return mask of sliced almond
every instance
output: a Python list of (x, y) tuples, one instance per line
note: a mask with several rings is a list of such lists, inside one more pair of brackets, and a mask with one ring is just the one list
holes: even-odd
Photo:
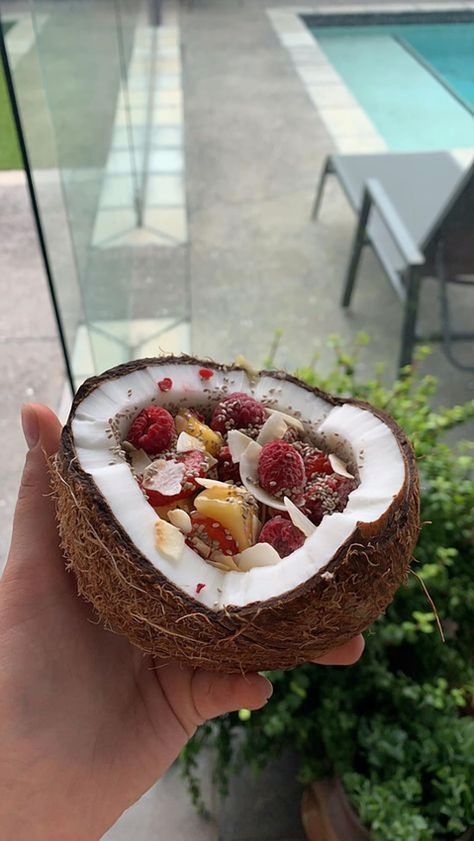
[(316, 526), (311, 521), (288, 497), (284, 497), (284, 503), (293, 525), (301, 531), (306, 537), (310, 537), (314, 533)]
[(179, 508), (174, 508), (176, 509), (168, 511), (168, 518), (171, 523), (176, 527), (184, 534), (189, 534), (192, 530), (192, 523), (189, 514), (185, 511)]
[(227, 443), (233, 463), (239, 463), (242, 456), (248, 446), (252, 443), (253, 439), (239, 430), (231, 430), (228, 432)]
[(278, 416), (285, 421), (286, 424), (295, 428), (301, 432), (304, 432), (304, 427), (302, 422), (298, 419), (288, 414), (272, 408), (267, 408), (267, 411), (272, 415)]
[(180, 530), (170, 523), (159, 518), (155, 523), (155, 545), (159, 553), (169, 560), (177, 561), (181, 559), (184, 550), (185, 542), (184, 536)]
[(333, 454), (329, 454), (328, 458), (331, 464), (333, 471), (338, 474), (348, 478), (354, 478), (353, 474), (349, 473), (346, 465), (337, 455)]
[(274, 547), (267, 543), (257, 543), (234, 556), (235, 562), (241, 571), (247, 571), (255, 567), (270, 566), (278, 563), (282, 560)]
[(230, 487), (228, 483), (217, 480), (207, 478), (203, 477), (197, 477), (195, 480), (197, 484), (203, 486), (201, 487), (207, 488), (220, 487), (228, 489)]
[(267, 418), (258, 435), (257, 442), (262, 446), (273, 441), (283, 438), (288, 428), (288, 425), (284, 418), (278, 413), (273, 413)]
[(218, 550), (211, 551), (208, 561), (215, 565), (219, 565), (219, 568), (224, 568), (228, 571), (241, 571), (235, 562), (235, 561), (233, 556), (224, 554), (224, 553)]

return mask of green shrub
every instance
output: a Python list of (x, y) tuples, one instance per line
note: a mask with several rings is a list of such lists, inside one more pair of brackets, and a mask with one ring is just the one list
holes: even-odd
[[(196, 757), (204, 743), (217, 748), (216, 778), (224, 792), (229, 773), (245, 761), (258, 770), (289, 745), (299, 752), (302, 783), (335, 774), (340, 776), (351, 802), (375, 841), (425, 841), (456, 838), (474, 822), (474, 672), (472, 658), (474, 647), (474, 513), (473, 452), (465, 442), (450, 448), (443, 440), (444, 433), (474, 417), (474, 402), (437, 411), (430, 406), (437, 387), (434, 378), (418, 375), (418, 363), (391, 386), (384, 385), (380, 369), (373, 378), (360, 383), (357, 376), (357, 356), (365, 340), (362, 336), (355, 354), (349, 354), (336, 338), (333, 343), (337, 363), (328, 375), (320, 378), (312, 366), (297, 371), (299, 377), (330, 392), (360, 397), (389, 412), (407, 432), (415, 448), (422, 480), (422, 529), (413, 564), (414, 573), (381, 619), (366, 633), (366, 652), (359, 663), (350, 668), (305, 665), (290, 672), (270, 672), (275, 689), (271, 702), (259, 713), (240, 712), (203, 727), (183, 755), (184, 770), (195, 801), (199, 803), (199, 788), (195, 773)], [(446, 642), (441, 639), (433, 606), (428, 601), (420, 580), (428, 588), (443, 626)], [(234, 737), (237, 727), (240, 733), (237, 749)]]

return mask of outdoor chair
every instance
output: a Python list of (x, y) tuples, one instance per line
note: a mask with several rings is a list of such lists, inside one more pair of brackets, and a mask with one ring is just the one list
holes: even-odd
[[(474, 366), (462, 364), (453, 355), (452, 342), (474, 340), (474, 333), (454, 331), (447, 288), (452, 284), (474, 287), (474, 162), (466, 172), (447, 151), (420, 153), (394, 153), (358, 155), (331, 155), (327, 157), (319, 180), (311, 217), (317, 217), (327, 176), (332, 173), (337, 177), (351, 205), (359, 216), (345, 279), (341, 305), (346, 309), (350, 304), (364, 244), (372, 246), (403, 304), (404, 310), (399, 363), (401, 368), (411, 363), (416, 341), (441, 341), (446, 355), (457, 368), (474, 371)], [(439, 284), (441, 331), (418, 336), (417, 328), (420, 282), (427, 277), (434, 277)]]

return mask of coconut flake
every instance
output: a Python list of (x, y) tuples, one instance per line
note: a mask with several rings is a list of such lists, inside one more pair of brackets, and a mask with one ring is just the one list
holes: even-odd
[(235, 558), (231, 555), (227, 555), (222, 552), (218, 550), (213, 550), (208, 558), (208, 562), (217, 567), (226, 571), (234, 571), (241, 572), (240, 568), (236, 565)]
[(266, 407), (268, 412), (272, 415), (275, 415), (279, 417), (284, 420), (286, 424), (295, 428), (301, 432), (304, 432), (304, 427), (302, 422), (298, 419), (288, 414), (276, 409)]
[(279, 414), (272, 413), (267, 419), (261, 429), (256, 440), (262, 446), (273, 441), (283, 438), (288, 428), (288, 425), (283, 417)]
[(207, 478), (203, 477), (196, 477), (195, 480), (196, 484), (200, 485), (205, 488), (210, 488), (217, 487), (226, 488), (228, 491), (231, 486), (228, 483), (217, 480)]
[(346, 464), (336, 455), (332, 453), (328, 457), (332, 468), (334, 472), (345, 477), (350, 478), (354, 478), (353, 474), (348, 472)]
[(263, 542), (254, 545), (244, 550), (239, 554), (234, 556), (234, 560), (241, 571), (247, 571), (255, 567), (269, 566), (277, 564), (282, 560), (274, 547), (267, 543)]
[(306, 537), (310, 537), (316, 529), (316, 527), (310, 520), (288, 497), (284, 497), (284, 503), (293, 525), (301, 531)]
[(138, 449), (125, 440), (122, 445), (123, 448), (130, 458), (131, 466), (136, 475), (142, 475), (147, 467), (152, 463), (152, 460), (146, 452), (142, 449)]
[(252, 443), (253, 439), (239, 430), (229, 430), (227, 438), (227, 442), (232, 460), (235, 463), (239, 463), (242, 456), (248, 446)]
[(179, 435), (177, 440), (176, 447), (176, 452), (187, 452), (192, 450), (205, 451), (206, 448), (204, 442), (200, 439), (190, 434), (185, 431), (181, 431)]
[(170, 523), (162, 519), (158, 519), (155, 523), (155, 545), (158, 551), (166, 558), (170, 560), (176, 561), (181, 559), (184, 550), (185, 542), (184, 536), (180, 530)]
[(184, 464), (173, 460), (157, 459), (150, 464), (143, 473), (143, 485), (145, 489), (157, 491), (164, 496), (173, 496), (181, 493), (185, 470)]
[(248, 491), (260, 502), (274, 509), (281, 510), (286, 510), (284, 503), (274, 497), (264, 490), (258, 483), (258, 462), (262, 446), (253, 440), (243, 454), (240, 461), (240, 474), (242, 482)]
[(171, 523), (176, 527), (184, 534), (189, 534), (192, 530), (192, 524), (191, 519), (188, 513), (182, 509), (177, 508), (168, 512), (168, 518)]

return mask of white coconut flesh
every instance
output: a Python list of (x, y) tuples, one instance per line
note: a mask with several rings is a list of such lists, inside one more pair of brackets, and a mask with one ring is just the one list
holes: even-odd
[[(402, 488), (405, 480), (405, 463), (400, 447), (391, 429), (368, 410), (347, 404), (335, 407), (311, 392), (290, 382), (266, 375), (256, 382), (250, 379), (245, 371), (221, 371), (215, 368), (212, 378), (204, 381), (199, 377), (199, 364), (166, 363), (147, 367), (101, 383), (77, 405), (71, 427), (78, 463), (85, 473), (89, 474), (115, 517), (142, 555), (177, 587), (210, 608), (218, 609), (224, 606), (240, 606), (269, 599), (290, 591), (324, 569), (344, 542), (350, 540), (358, 523), (375, 523), (387, 510)], [(308, 436), (328, 452), (334, 453), (351, 472), (356, 471), (360, 485), (350, 494), (345, 511), (324, 516), (317, 528), (296, 517), (296, 525), (307, 535), (303, 546), (281, 560), (272, 552), (263, 563), (256, 550), (245, 555), (246, 572), (226, 571), (212, 566), (185, 543), (180, 558), (171, 558), (156, 549), (155, 532), (158, 515), (142, 493), (121, 446), (133, 419), (142, 409), (151, 404), (172, 408), (178, 406), (211, 407), (226, 394), (237, 391), (250, 394), (270, 408), (291, 416), (297, 425), (302, 423)], [(160, 393), (156, 383), (166, 377), (172, 380), (172, 390)], [(234, 436), (240, 449), (239, 458), (244, 458), (246, 451), (240, 436)], [(205, 585), (196, 596), (197, 583)], [(286, 510), (287, 505), (280, 502), (278, 507)], [(112, 435), (110, 419), (114, 419)]]

